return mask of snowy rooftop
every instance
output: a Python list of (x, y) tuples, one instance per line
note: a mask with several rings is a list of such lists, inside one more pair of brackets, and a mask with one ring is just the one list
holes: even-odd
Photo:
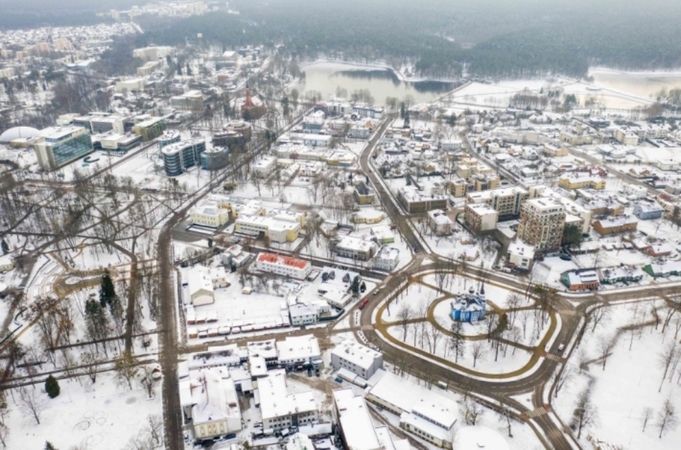
[(341, 358), (357, 366), (366, 370), (372, 365), (375, 359), (381, 357), (381, 353), (378, 352), (356, 342), (350, 341), (345, 341), (330, 351), (332, 355), (337, 355)]
[(458, 450), (478, 450), (482, 449), (491, 450), (510, 450), (509, 445), (499, 433), (492, 429), (480, 426), (469, 426), (459, 430), (455, 436), (453, 447)]
[(384, 370), (379, 370), (368, 382), (373, 385), (367, 394), (384, 400), (405, 412), (411, 412), (413, 407), (422, 401), (429, 402), (440, 405), (446, 412), (432, 418), (439, 423), (443, 423), (447, 421), (450, 416), (450, 411), (456, 411), (457, 407), (456, 403), (434, 391), (425, 388)]
[(195, 404), (192, 409), (192, 416), (194, 423), (199, 423), (224, 419), (225, 418), (241, 418), (241, 413), (238, 406), (238, 400), (234, 383), (229, 374), (225, 368), (200, 369), (197, 379), (192, 380), (191, 391)]
[(338, 412), (339, 420), (348, 448), (355, 450), (373, 450), (381, 447), (380, 443), (372, 422), (369, 411), (363, 397), (355, 395), (351, 388), (333, 390), (333, 396)]
[(289, 336), (283, 341), (277, 341), (277, 349), (280, 361), (294, 361), (308, 359), (312, 360), (319, 359), (321, 354), (318, 341), (315, 336), (308, 335), (304, 336)]
[(314, 394), (310, 391), (296, 394), (289, 394), (287, 390), (285, 370), (281, 369), (268, 372), (268, 376), (259, 380), (258, 385), (260, 400), (260, 406), (263, 419), (267, 419), (285, 416), (296, 413), (300, 413), (317, 410), (317, 406), (314, 398)]

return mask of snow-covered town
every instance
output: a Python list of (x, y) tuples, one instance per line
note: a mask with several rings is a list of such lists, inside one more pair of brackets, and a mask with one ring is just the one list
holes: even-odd
[[(679, 111), (661, 98), (626, 89), (629, 74), (592, 69), (587, 78), (548, 76), (507, 80), (460, 78), (446, 80), (444, 90), (417, 90), (416, 65), (297, 59), (280, 45), (218, 45), (197, 34), (180, 45), (132, 45), (145, 20), (182, 20), (222, 13), (239, 16), (234, 8), (209, 2), (176, 2), (100, 12), (103, 24), (0, 31), (0, 444), (5, 448), (171, 450), (201, 448), (295, 450), (672, 449), (679, 440), (681, 357), (681, 136)], [(667, 74), (670, 89), (681, 87), (681, 74)]]

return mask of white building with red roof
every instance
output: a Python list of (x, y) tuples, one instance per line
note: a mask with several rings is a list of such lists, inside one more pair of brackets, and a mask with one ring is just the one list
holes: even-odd
[(273, 273), (281, 276), (304, 280), (311, 273), (311, 264), (309, 261), (268, 253), (260, 253), (256, 260), (256, 268), (262, 272)]

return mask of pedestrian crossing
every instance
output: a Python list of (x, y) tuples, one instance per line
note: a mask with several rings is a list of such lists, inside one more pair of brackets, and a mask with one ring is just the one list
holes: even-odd
[(569, 316), (573, 316), (576, 314), (576, 310), (570, 309), (559, 309), (558, 312), (560, 315)]
[(543, 406), (528, 412), (527, 411), (526, 415), (528, 419), (532, 419), (548, 413), (547, 412), (544, 406)]
[(559, 356), (554, 354), (548, 353), (546, 355), (547, 360), (548, 359), (558, 362), (562, 362), (562, 358)]

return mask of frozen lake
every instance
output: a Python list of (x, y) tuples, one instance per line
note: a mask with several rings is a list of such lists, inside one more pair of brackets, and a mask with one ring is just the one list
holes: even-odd
[(408, 96), (412, 96), (410, 103), (423, 103), (432, 101), (439, 96), (453, 89), (452, 83), (430, 81), (416, 82), (403, 82), (391, 71), (377, 67), (330, 62), (320, 62), (301, 67), (305, 74), (305, 80), (296, 87), (303, 97), (307, 92), (315, 91), (321, 93), (322, 100), (336, 95), (337, 88), (345, 89), (348, 99), (355, 90), (368, 89), (377, 105), (384, 105), (386, 97), (393, 97), (403, 100)]

